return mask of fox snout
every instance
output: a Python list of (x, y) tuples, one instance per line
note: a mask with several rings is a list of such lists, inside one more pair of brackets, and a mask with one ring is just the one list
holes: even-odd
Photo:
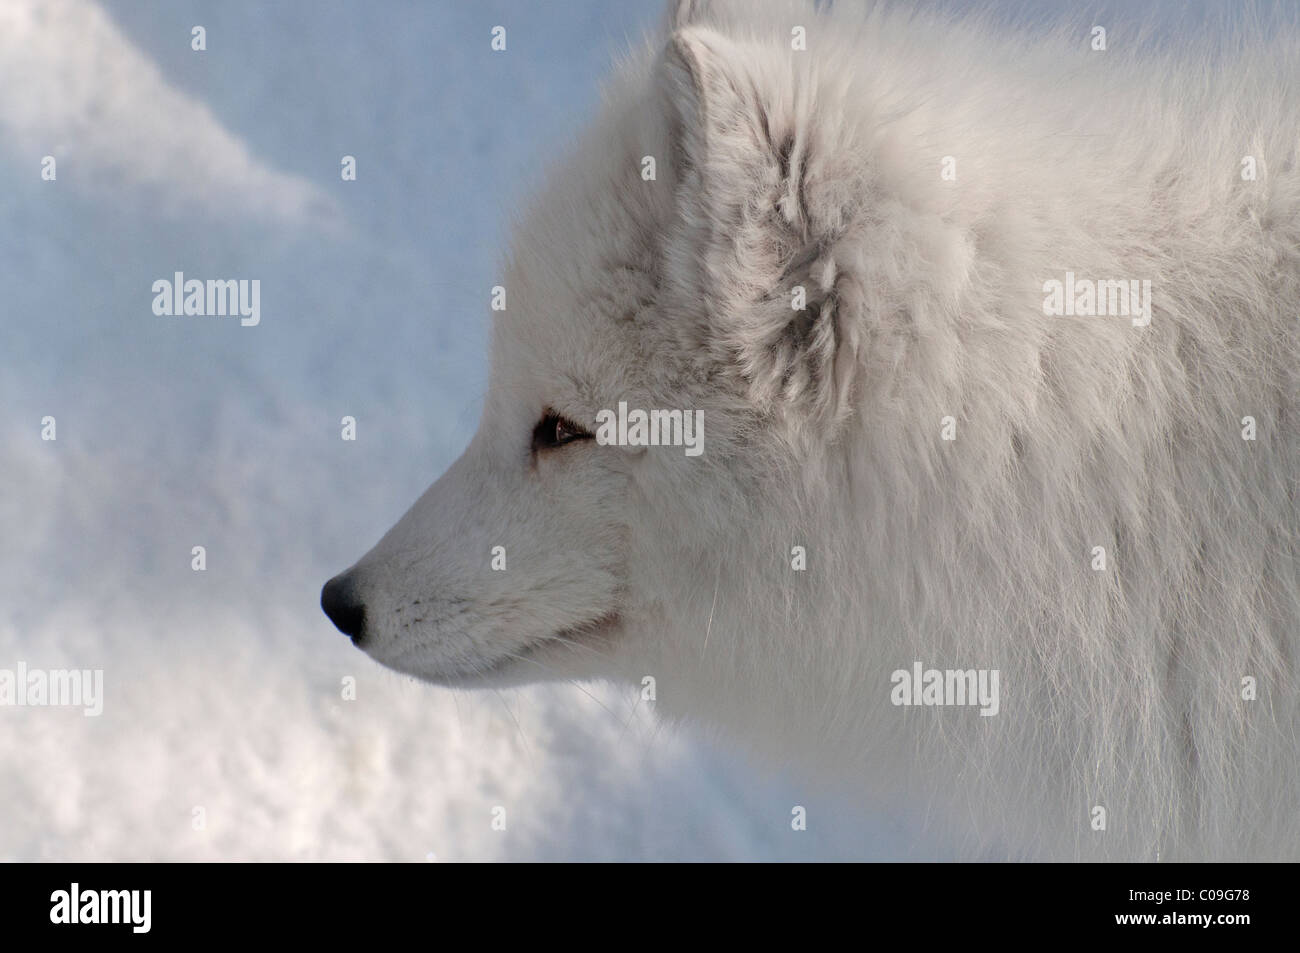
[(339, 630), (350, 637), (355, 645), (360, 646), (364, 640), (366, 616), (365, 605), (360, 597), (351, 572), (349, 571), (335, 576), (324, 585), (321, 592), (321, 606), (323, 611)]

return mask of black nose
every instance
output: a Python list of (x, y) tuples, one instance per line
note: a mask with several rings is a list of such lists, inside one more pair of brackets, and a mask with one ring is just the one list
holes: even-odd
[(321, 608), (341, 632), (351, 637), (354, 643), (359, 645), (363, 639), (365, 623), (365, 606), (357, 595), (350, 576), (345, 572), (328, 581), (323, 588), (321, 594)]

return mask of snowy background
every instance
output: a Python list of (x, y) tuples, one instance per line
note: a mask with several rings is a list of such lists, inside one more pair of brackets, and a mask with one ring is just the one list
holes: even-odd
[[(463, 2), (0, 0), (0, 667), (104, 669), (105, 713), (88, 719), (78, 710), (0, 707), (0, 860), (287, 859), (787, 859), (944, 857), (906, 824), (740, 763), (721, 746), (662, 727), (631, 697), (598, 685), (459, 694), (419, 684), (373, 664), (319, 613), (319, 586), (365, 551), (464, 448), (475, 426), (485, 382), (487, 305), (511, 212), (553, 152), (579, 129), (613, 56), (659, 19), (657, 2)], [(237, 318), (155, 317), (151, 283), (173, 275), (261, 279), (261, 326), (242, 329)], [(508, 26), (508, 53), (489, 50), (493, 25)], [(358, 181), (340, 181), (340, 157), (357, 156)], [(808, 808), (809, 831), (791, 831), (791, 805)], [(358, 441), (340, 440), (341, 416), (358, 418)], [(207, 28), (207, 52), (189, 49), (194, 24)], [(192, 546), (207, 547), (207, 571), (190, 570)], [(57, 442), (39, 439), (44, 415), (57, 418)], [(491, 809), (507, 807), (508, 831), (491, 830)], [(43, 156), (57, 158), (57, 182), (41, 181)], [(343, 677), (357, 679), (357, 700), (341, 699)]]

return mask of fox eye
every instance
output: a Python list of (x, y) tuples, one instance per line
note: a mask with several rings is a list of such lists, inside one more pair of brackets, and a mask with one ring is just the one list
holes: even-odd
[(535, 451), (555, 448), (578, 440), (591, 439), (593, 435), (572, 422), (572, 421), (548, 409), (534, 429), (531, 448)]

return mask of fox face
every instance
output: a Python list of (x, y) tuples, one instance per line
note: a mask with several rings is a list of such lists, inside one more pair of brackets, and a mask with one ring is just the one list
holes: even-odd
[[(650, 293), (646, 273), (633, 261), (619, 263), (620, 250), (601, 243), (593, 224), (548, 202), (531, 210), (503, 280), (504, 309), (493, 314), (490, 382), (480, 426), (468, 449), (356, 566), (328, 583), (321, 599), (326, 611), (371, 657), (388, 666), (438, 683), (506, 683), (607, 672), (610, 653), (631, 610), (628, 553), (633, 543), (637, 469), (659, 462), (595, 441), (597, 414), (616, 400), (644, 399), (650, 391), (642, 363), (628, 358), (640, 348), (627, 315), (646, 312)], [(618, 234), (635, 237), (635, 222), (625, 218)]]
[[(490, 386), (479, 430), (464, 454), (357, 565), (326, 584), (321, 605), (337, 626), (380, 663), (431, 681), (460, 684), (630, 674), (668, 651), (695, 599), (714, 597), (727, 580), (709, 548), (736, 530), (761, 481), (787, 470), (814, 416), (844, 417), (852, 355), (840, 312), (854, 300), (852, 273), (825, 257), (826, 237), (809, 203), (832, 188), (827, 169), (810, 162), (811, 139), (800, 134), (794, 113), (778, 110), (799, 82), (793, 67), (774, 75), (749, 75), (745, 50), (710, 29), (680, 24), (663, 47), (609, 90), (604, 111), (569, 157), (558, 166), (519, 224), (503, 283), (503, 307), (493, 313)], [(637, 414), (670, 431), (684, 419), (698, 445), (689, 452), (637, 431)], [(664, 572), (681, 573), (667, 590)], [(669, 606), (664, 591), (684, 594)]]

